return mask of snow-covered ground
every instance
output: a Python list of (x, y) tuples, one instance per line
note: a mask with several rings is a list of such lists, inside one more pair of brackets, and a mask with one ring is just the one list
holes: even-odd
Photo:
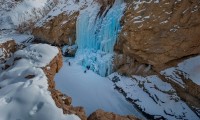
[(0, 3), (0, 16), (1, 14), (0, 21), (0, 30), (3, 29), (11, 29), (16, 28), (16, 27), (24, 22), (28, 22), (30, 21), (34, 22), (41, 18), (42, 17), (46, 14), (47, 14), (48, 10), (49, 10), (54, 6), (53, 1), (54, 0), (25, 0), (21, 1), (11, 0), (1, 0)]
[(42, 26), (47, 22), (57, 16), (62, 13), (69, 15), (73, 14), (75, 12), (79, 11), (84, 8), (90, 6), (91, 13), (92, 12), (94, 11), (91, 11), (95, 8), (93, 6), (98, 4), (92, 0), (79, 0), (79, 2), (76, 2), (76, 0), (57, 0), (59, 1), (58, 5), (57, 5), (45, 16), (40, 20), (37, 22), (35, 26), (37, 27), (41, 27)]
[(25, 42), (29, 42), (33, 40), (34, 38), (34, 36), (32, 35), (22, 34), (18, 34), (14, 32), (15, 33), (10, 33), (4, 34), (4, 32), (1, 36), (0, 34), (0, 43), (3, 43), (9, 40), (15, 40), (15, 42), (19, 44)]
[(184, 61), (180, 63), (179, 63), (177, 67), (174, 67), (161, 71), (161, 74), (165, 76), (166, 78), (170, 78), (172, 80), (176, 83), (183, 87), (186, 87), (183, 85), (185, 85), (184, 81), (181, 79), (177, 73), (181, 73), (180, 72), (184, 75), (184, 77), (189, 79), (193, 81), (196, 84), (200, 86), (200, 56), (195, 56), (197, 57), (193, 57)]
[[(84, 73), (85, 70), (83, 66), (78, 65), (74, 59), (66, 59), (68, 60), (64, 62), (64, 64), (62, 68), (56, 76), (55, 75), (56, 88), (62, 92), (72, 97), (73, 101), (72, 104), (75, 106), (82, 106), (85, 108), (87, 115), (91, 114), (93, 112), (98, 109), (102, 109), (106, 111), (112, 112), (123, 115), (131, 114), (136, 116), (142, 118), (142, 117), (141, 113), (136, 110), (133, 106), (133, 105), (126, 101), (124, 97), (115, 90), (113, 84), (108, 78), (104, 77), (102, 77), (92, 71), (89, 70)], [(70, 61), (71, 66), (68, 62), (68, 61)]]
[(163, 117), (166, 119), (172, 120), (179, 119), (185, 119), (198, 120), (199, 118), (187, 105), (187, 104), (180, 99), (181, 98), (177, 96), (176, 92), (169, 83), (163, 82), (159, 77), (155, 75), (146, 77), (136, 76), (128, 77), (122, 76), (116, 73), (114, 73), (108, 77), (114, 82), (116, 87), (125, 93), (125, 97), (129, 99), (143, 111), (148, 114), (154, 116), (154, 118), (159, 118)]
[(5, 63), (11, 66), (3, 71), (2, 72), (0, 68), (0, 120), (81, 120), (75, 115), (64, 115), (62, 110), (58, 108), (55, 104), (54, 100), (52, 99), (51, 94), (48, 90), (47, 78), (45, 74), (41, 68), (49, 64), (54, 57), (58, 54), (58, 48), (45, 44), (34, 44), (36, 45), (31, 45), (25, 48), (14, 53), (14, 55)]

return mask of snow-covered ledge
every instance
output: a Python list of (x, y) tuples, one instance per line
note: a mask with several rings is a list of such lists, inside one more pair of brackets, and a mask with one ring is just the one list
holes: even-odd
[(39, 119), (50, 120), (80, 120), (79, 116), (73, 115), (67, 115), (69, 114), (64, 115), (62, 109), (59, 109), (52, 98), (51, 94), (48, 89), (48, 79), (43, 69), (45, 67), (50, 70), (52, 68), (47, 67), (52, 60), (57, 56), (59, 52), (58, 48), (45, 44), (35, 44), (27, 47), (14, 53), (14, 54), (5, 64), (11, 66), (0, 73), (0, 115), (2, 120), (17, 119), (36, 119), (41, 120)]

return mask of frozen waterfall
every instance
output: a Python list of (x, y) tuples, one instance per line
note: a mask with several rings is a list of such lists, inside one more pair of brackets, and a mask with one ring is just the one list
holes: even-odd
[(78, 50), (76, 54), (76, 58), (78, 58), (80, 62), (78, 63), (85, 67), (90, 65), (90, 69), (102, 76), (106, 76), (112, 73), (113, 50), (117, 37), (118, 33), (120, 29), (120, 21), (123, 14), (123, 11), (125, 7), (123, 0), (116, 0), (112, 7), (110, 8), (108, 7), (101, 16), (98, 14), (100, 11), (100, 7), (98, 4), (94, 4), (87, 8), (81, 11), (79, 17), (78, 16), (76, 27), (77, 31), (76, 35), (77, 39), (76, 42), (78, 46)]

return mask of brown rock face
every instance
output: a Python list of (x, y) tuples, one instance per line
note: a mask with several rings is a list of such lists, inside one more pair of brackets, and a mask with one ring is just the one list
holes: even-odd
[(5, 60), (11, 56), (11, 54), (15, 52), (16, 50), (16, 44), (14, 40), (9, 40), (9, 41), (2, 43), (0, 43), (0, 63), (4, 62)]
[(116, 56), (115, 54), (114, 63), (114, 70), (122, 74), (122, 75), (129, 76), (133, 75), (133, 74), (145, 76), (151, 75), (156, 73), (153, 71), (152, 70), (152, 66), (147, 64), (138, 62), (136, 59), (132, 58), (129, 57), (129, 56), (122, 54), (117, 54)]
[(49, 21), (45, 23), (42, 27), (38, 27), (34, 28), (32, 34), (35, 36), (36, 40), (45, 42), (57, 45), (69, 44), (68, 45), (74, 44), (76, 37), (76, 21), (79, 14), (79, 12), (74, 12), (74, 13), (70, 15), (65, 15), (67, 14), (63, 13), (55, 17)]
[(62, 109), (63, 109), (64, 114), (75, 114), (81, 118), (83, 120), (87, 120), (87, 119), (84, 109), (81, 107), (73, 107), (71, 104), (72, 100), (71, 97), (67, 96), (68, 95), (63, 94), (59, 91), (55, 89), (55, 83), (54, 78), (55, 74), (59, 71), (62, 66), (62, 55), (61, 50), (59, 50), (59, 54), (51, 61), (49, 65), (48, 65), (44, 68), (43, 69), (43, 70), (45, 73), (48, 79), (49, 89), (50, 92), (52, 97), (55, 102), (56, 106)]
[(180, 1), (172, 0), (168, 1), (160, 0), (160, 2), (156, 3), (154, 1), (148, 2), (143, 1), (142, 3), (138, 5), (134, 2), (130, 0), (126, 0), (127, 4), (127, 9), (126, 7), (125, 13), (122, 19), (121, 23), (123, 27), (121, 33), (119, 34), (119, 38), (118, 42), (115, 47), (115, 51), (119, 53), (123, 54), (135, 59), (141, 63), (149, 64), (153, 66), (153, 67), (157, 69), (161, 69), (167, 67), (167, 63), (174, 60), (180, 59), (184, 57), (200, 53), (200, 39), (199, 41), (200, 36), (199, 32), (200, 32), (200, 0), (190, 0)]
[(98, 110), (93, 113), (88, 117), (88, 120), (140, 120), (136, 118), (135, 117), (130, 115), (124, 116), (117, 115), (113, 113), (109, 112), (106, 112), (102, 110)]

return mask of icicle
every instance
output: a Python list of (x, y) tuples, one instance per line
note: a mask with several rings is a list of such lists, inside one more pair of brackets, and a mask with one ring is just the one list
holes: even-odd
[(77, 21), (77, 27), (76, 25), (77, 33), (77, 38), (76, 42), (78, 46), (78, 50), (76, 54), (76, 58), (80, 59), (80, 64), (84, 66), (85, 67), (90, 65), (90, 69), (102, 76), (104, 76), (108, 75), (112, 73), (113, 49), (113, 48), (117, 39), (117, 35), (119, 30), (120, 30), (120, 20), (122, 16), (124, 7), (123, 0), (116, 0), (113, 6), (108, 11), (105, 15), (106, 16), (102, 15), (100, 18), (98, 15), (100, 9), (99, 6), (91, 7), (86, 8), (86, 9), (81, 11), (80, 15)]

